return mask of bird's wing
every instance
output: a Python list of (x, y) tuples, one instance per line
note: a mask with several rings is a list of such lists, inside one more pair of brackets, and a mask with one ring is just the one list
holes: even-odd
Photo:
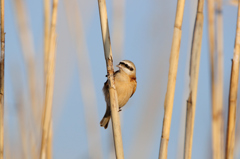
[(129, 97), (131, 98), (135, 92), (136, 90), (137, 85), (137, 81), (135, 80), (134, 79), (134, 83), (132, 95)]

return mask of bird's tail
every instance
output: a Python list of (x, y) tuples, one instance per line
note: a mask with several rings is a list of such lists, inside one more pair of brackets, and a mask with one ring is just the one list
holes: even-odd
[(100, 126), (105, 128), (105, 130), (108, 126), (108, 124), (110, 120), (111, 116), (111, 112), (110, 107), (107, 106), (107, 109), (103, 118), (100, 123)]

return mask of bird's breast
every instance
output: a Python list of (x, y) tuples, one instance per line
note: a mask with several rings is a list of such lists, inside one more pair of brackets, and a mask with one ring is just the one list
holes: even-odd
[(122, 81), (117, 81), (116, 79), (115, 83), (116, 89), (118, 96), (118, 101), (119, 107), (123, 107), (128, 101), (133, 91), (133, 87), (130, 82)]

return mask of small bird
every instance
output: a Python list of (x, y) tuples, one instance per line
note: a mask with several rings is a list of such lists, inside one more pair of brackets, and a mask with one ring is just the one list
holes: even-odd
[[(134, 63), (128, 60), (123, 60), (116, 66), (120, 69), (118, 71), (114, 72), (115, 85), (118, 97), (119, 112), (120, 111), (121, 111), (120, 107), (121, 108), (128, 102), (129, 98), (131, 98), (135, 91), (137, 86), (136, 75), (136, 69)], [(108, 80), (104, 83), (103, 90), (103, 92), (105, 97), (106, 105), (106, 111), (104, 116), (100, 123), (100, 125), (106, 129), (110, 120), (111, 117), (110, 100)]]

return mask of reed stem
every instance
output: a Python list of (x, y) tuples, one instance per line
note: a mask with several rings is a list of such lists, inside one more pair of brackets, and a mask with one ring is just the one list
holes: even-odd
[(53, 100), (54, 82), (55, 66), (56, 46), (56, 30), (57, 12), (58, 0), (53, 0), (52, 18), (51, 20), (50, 37), (49, 44), (48, 59), (46, 81), (45, 97), (45, 101), (43, 115), (42, 134), (41, 149), (40, 158), (43, 159), (47, 158), (47, 153), (50, 153), (46, 150), (48, 149), (52, 149), (48, 147), (49, 145), (49, 135), (51, 128), (50, 129), (52, 118), (52, 106)]
[(191, 53), (190, 66), (190, 89), (189, 96), (187, 102), (186, 120), (185, 135), (184, 156), (185, 159), (191, 159), (192, 149), (193, 134), (194, 126), (195, 112), (196, 108), (197, 92), (198, 81), (199, 71), (200, 60), (201, 48), (202, 41), (203, 25), (204, 16), (203, 15), (204, 0), (198, 0), (197, 12), (195, 22), (194, 31), (193, 36)]
[(4, 75), (5, 51), (5, 40), (4, 23), (4, 0), (1, 0), (0, 3), (1, 21), (1, 49), (0, 66), (0, 159), (3, 159), (4, 145)]
[(229, 104), (228, 119), (227, 128), (226, 147), (226, 154), (225, 158), (228, 159), (233, 159), (234, 155), (235, 137), (236, 117), (237, 96), (238, 85), (239, 71), (239, 66), (240, 46), (240, 10), (239, 3), (240, 5), (240, 0), (238, 0), (238, 8), (237, 21), (236, 32), (235, 45), (232, 63), (231, 76), (230, 82), (229, 99)]
[(215, 96), (216, 101), (212, 108), (212, 129), (213, 154), (213, 159), (223, 159), (224, 157), (224, 127), (223, 106), (223, 26), (222, 5), (222, 0), (216, 0), (216, 6), (215, 10), (216, 16), (216, 35), (215, 39), (216, 43), (216, 53), (217, 57), (216, 64), (216, 70), (214, 70), (216, 78), (215, 83), (216, 81), (216, 98)]
[(120, 120), (118, 110), (119, 110), (117, 94), (115, 87), (113, 73), (114, 73), (113, 62), (112, 51), (110, 39), (108, 22), (107, 13), (106, 3), (105, 0), (98, 0), (99, 12), (101, 24), (102, 35), (104, 50), (105, 57), (107, 70), (109, 84), (109, 88), (111, 113), (112, 125), (114, 142), (116, 157), (118, 159), (123, 159), (124, 157), (122, 140), (121, 129)]
[(48, 59), (49, 42), (49, 41), (50, 35), (49, 37), (50, 31), (50, 1), (48, 0), (44, 0), (44, 80), (46, 80), (47, 69)]
[(174, 99), (175, 88), (177, 72), (179, 55), (181, 39), (181, 31), (183, 15), (184, 11), (185, 0), (178, 0), (177, 7), (176, 16), (175, 20), (173, 37), (172, 44), (170, 59), (169, 71), (168, 78), (167, 91), (165, 96), (164, 109), (164, 115), (162, 131), (162, 132), (159, 155), (159, 159), (167, 159), (167, 153), (168, 143), (169, 139), (171, 122), (173, 105)]

